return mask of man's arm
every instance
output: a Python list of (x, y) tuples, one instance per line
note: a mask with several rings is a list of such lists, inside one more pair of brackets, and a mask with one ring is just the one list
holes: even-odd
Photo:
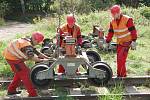
[(44, 54), (40, 52), (35, 48), (34, 47), (34, 52), (39, 58), (43, 58), (48, 59), (50, 58)]
[(106, 41), (107, 43), (111, 42), (112, 38), (114, 34), (114, 32), (111, 22), (110, 25), (107, 36), (106, 37)]
[(31, 58), (29, 59), (36, 62), (40, 62), (44, 61), (44, 59), (40, 59), (38, 56), (34, 56)]
[[(21, 48), (21, 51), (24, 52), (24, 53), (28, 57), (28, 59), (38, 62), (44, 61), (45, 59), (48, 59), (48, 57), (41, 54), (39, 51), (36, 50), (36, 48), (34, 48), (33, 46), (26, 46), (27, 47)], [(45, 58), (45, 59), (40, 59), (39, 56), (42, 55), (41, 58)], [(37, 54), (35, 55), (35, 54)], [(37, 56), (36, 56), (37, 55)]]
[(78, 45), (80, 45), (81, 47), (82, 43), (82, 38), (80, 28), (79, 29), (77, 33), (77, 41)]
[[(59, 45), (61, 46), (63, 38), (62, 34), (64, 34), (64, 33), (60, 28), (58, 32), (60, 36), (60, 41)], [(56, 44), (58, 45), (58, 38)]]
[(132, 41), (136, 41), (137, 37), (137, 32), (135, 26), (133, 22), (133, 20), (134, 19), (130, 18), (127, 23), (127, 25), (129, 32), (131, 32)]

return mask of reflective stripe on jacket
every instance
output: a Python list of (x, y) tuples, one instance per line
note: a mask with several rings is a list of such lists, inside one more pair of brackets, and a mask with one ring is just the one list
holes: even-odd
[(132, 40), (131, 34), (128, 30), (127, 23), (130, 17), (125, 15), (124, 14), (121, 18), (119, 25), (118, 26), (115, 20), (111, 20), (113, 21), (111, 22), (114, 32), (114, 34), (117, 38), (117, 43), (120, 44), (125, 43), (123, 42), (128, 42)]
[(28, 41), (24, 39), (18, 39), (13, 41), (12, 41), (5, 50), (4, 49), (3, 56), (6, 58), (4, 59), (11, 60), (19, 60), (24, 59), (25, 60), (29, 58), (21, 51), (21, 48), (23, 48), (27, 46), (31, 46), (31, 43)]

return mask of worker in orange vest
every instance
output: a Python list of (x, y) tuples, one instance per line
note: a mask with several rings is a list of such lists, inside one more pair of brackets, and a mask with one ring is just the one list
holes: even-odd
[(137, 33), (135, 26), (133, 22), (133, 19), (130, 17), (126, 15), (124, 15), (121, 13), (121, 9), (119, 5), (116, 5), (112, 6), (110, 10), (111, 12), (111, 14), (113, 18), (111, 22), (110, 21), (110, 26), (108, 35), (106, 37), (106, 42), (108, 43), (113, 39), (111, 38), (115, 35), (117, 39), (117, 76), (120, 77), (126, 77), (127, 73), (126, 75), (126, 67), (125, 65), (129, 49), (131, 47), (132, 50), (135, 50), (136, 49), (136, 45)]
[[(66, 36), (73, 36), (71, 37), (76, 38), (76, 42), (77, 40), (76, 45), (77, 45), (81, 46), (82, 44), (82, 38), (81, 34), (80, 27), (76, 22), (76, 20), (73, 14), (69, 14), (69, 16), (68, 14), (66, 18), (67, 22), (67, 23), (61, 26), (60, 27), (59, 31), (60, 37), (60, 46), (63, 47), (65, 46), (63, 40), (65, 35)], [(63, 73), (65, 71), (63, 67), (63, 66), (60, 65), (58, 69), (58, 73)]]
[(4, 51), (3, 54), (4, 57), (10, 66), (14, 74), (14, 76), (13, 81), (9, 84), (8, 89), (8, 90), (7, 94), (10, 95), (19, 94), (22, 92), (16, 90), (20, 85), (22, 81), (29, 94), (29, 97), (37, 96), (37, 93), (35, 89), (32, 84), (31, 80), (30, 79), (30, 69), (26, 66), (24, 62), (27, 60), (31, 60), (30, 59), (34, 61), (39, 62), (48, 60), (48, 57), (41, 53), (36, 50), (36, 48), (34, 48), (34, 46), (39, 44), (43, 41), (44, 37), (42, 33), (38, 32), (34, 32), (36, 33), (33, 33), (31, 38), (20, 38), (15, 40), (11, 42), (10, 43)]

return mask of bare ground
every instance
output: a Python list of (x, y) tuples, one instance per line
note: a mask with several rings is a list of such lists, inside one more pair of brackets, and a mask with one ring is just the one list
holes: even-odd
[(33, 24), (30, 24), (18, 22), (6, 22), (6, 25), (5, 26), (1, 26), (0, 29), (0, 41), (6, 40), (14, 38), (17, 34), (24, 34), (32, 31), (33, 27)]

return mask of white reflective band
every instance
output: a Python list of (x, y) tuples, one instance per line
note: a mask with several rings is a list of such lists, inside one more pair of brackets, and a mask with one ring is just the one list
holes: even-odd
[(119, 38), (123, 38), (131, 34), (130, 33), (130, 32), (127, 33), (123, 35), (117, 36), (115, 37)]
[(124, 28), (126, 29), (120, 29), (116, 30), (118, 29), (114, 30), (114, 32), (124, 32), (128, 30), (128, 28)]
[(9, 48), (7, 50), (11, 53), (17, 57), (21, 59), (21, 58), (28, 59), (28, 57), (23, 54), (16, 46), (16, 42), (18, 41), (16, 41), (11, 44), (14, 50), (13, 50)]
[(14, 49), (22, 58), (27, 59), (28, 59), (27, 56), (26, 56), (16, 47), (16, 43), (17, 41), (13, 43), (12, 44), (12, 45)]
[(20, 56), (15, 52), (13, 50), (9, 48), (9, 50), (7, 47), (7, 51), (8, 51), (15, 56), (21, 59), (23, 58)]

